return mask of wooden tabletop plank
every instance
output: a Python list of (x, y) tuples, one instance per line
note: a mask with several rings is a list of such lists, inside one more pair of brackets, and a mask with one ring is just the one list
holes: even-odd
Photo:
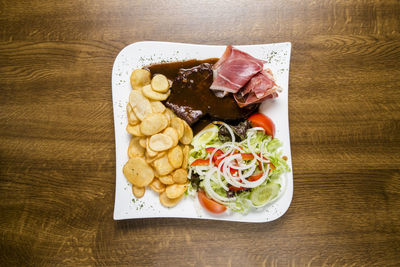
[[(400, 14), (399, 1), (214, 1), (74, 1), (6, 1), (0, 1), (0, 141), (0, 262), (5, 266), (65, 265), (180, 266), (397, 266), (400, 262)], [(291, 41), (292, 45), (289, 87), (289, 113), (294, 183), (294, 195), (290, 208), (283, 217), (273, 222), (258, 224), (182, 219), (145, 219), (118, 221), (112, 219), (115, 185), (115, 154), (111, 83), (112, 64), (120, 50), (129, 44), (144, 40), (167, 41), (206, 44), (252, 44)]]

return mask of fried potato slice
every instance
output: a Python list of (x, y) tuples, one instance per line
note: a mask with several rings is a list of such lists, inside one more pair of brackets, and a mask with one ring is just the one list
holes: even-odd
[(183, 120), (177, 117), (173, 117), (175, 118), (171, 118), (170, 125), (173, 128), (177, 131), (178, 135), (178, 139), (181, 139), (184, 133), (184, 125)]
[(161, 182), (166, 185), (169, 185), (174, 184), (174, 179), (173, 181), (172, 175), (168, 175), (164, 176), (161, 176), (157, 178), (161, 181), (159, 182)]
[(132, 73), (130, 77), (130, 82), (133, 89), (139, 89), (142, 87), (151, 83), (151, 75), (150, 71), (143, 69), (135, 69)]
[(157, 74), (155, 75), (154, 75), (151, 81), (151, 86), (153, 90), (160, 93), (164, 93), (167, 92), (170, 87), (169, 81), (168, 81), (167, 77), (161, 74)]
[(146, 161), (149, 164), (153, 165), (152, 163), (156, 160), (164, 156), (165, 154), (166, 156), (166, 151), (158, 152), (156, 156), (152, 157), (150, 157), (148, 153), (147, 154), (147, 150), (145, 153)]
[(165, 184), (161, 183), (160, 179), (154, 178), (152, 182), (149, 185), (150, 188), (154, 191), (158, 193), (160, 193), (164, 192), (166, 187)]
[(135, 114), (130, 103), (127, 103), (126, 109), (127, 113), (128, 123), (132, 125), (136, 125), (141, 122), (140, 121)]
[(146, 152), (148, 157), (153, 158), (157, 156), (158, 152), (151, 149), (149, 144), (150, 142), (150, 138), (147, 138), (146, 147)]
[(143, 87), (142, 86), (142, 91), (143, 95), (152, 100), (164, 101), (165, 100), (168, 98), (171, 92), (169, 89), (166, 93), (161, 93), (157, 92), (152, 89), (151, 85), (147, 85)]
[(138, 90), (132, 90), (129, 97), (129, 102), (138, 119), (142, 120), (144, 119), (146, 115), (150, 114), (153, 112), (152, 107), (149, 100)]
[(167, 119), (165, 115), (161, 113), (153, 113), (148, 115), (144, 118), (140, 124), (140, 131), (145, 135), (153, 135), (160, 132), (161, 131), (167, 127), (168, 123)]
[(167, 155), (164, 155), (164, 156), (160, 158), (155, 160), (153, 163), (153, 165), (156, 171), (158, 177), (167, 175), (173, 171), (174, 169), (169, 163)]
[(156, 134), (151, 136), (149, 140), (149, 146), (151, 150), (159, 152), (160, 151), (164, 151), (170, 149), (173, 145), (173, 140), (167, 135), (162, 133), (160, 134)]
[(187, 169), (188, 164), (189, 150), (189, 146), (187, 145), (185, 145), (182, 150), (183, 153), (182, 168)]
[(163, 113), (165, 111), (166, 107), (159, 101), (151, 101), (152, 108), (154, 113)]
[(145, 192), (145, 187), (138, 187), (134, 185), (132, 185), (132, 191), (133, 195), (137, 198), (140, 198), (144, 196)]
[(143, 157), (132, 157), (134, 158), (130, 158), (123, 168), (123, 173), (130, 183), (138, 187), (144, 187), (148, 185), (153, 180), (154, 176), (154, 172), (151, 166), (148, 165), (145, 161)]
[(147, 137), (141, 137), (139, 140), (139, 145), (145, 149), (146, 149)]
[(184, 133), (180, 140), (181, 143), (186, 145), (190, 144), (193, 138), (193, 132), (190, 126), (183, 120), (182, 121), (184, 125)]
[(181, 167), (183, 159), (183, 152), (181, 147), (179, 146), (175, 146), (168, 151), (168, 159), (172, 167), (173, 167), (176, 169)]
[(183, 195), (180, 196), (180, 197), (173, 199), (168, 198), (166, 194), (166, 192), (164, 192), (160, 194), (159, 198), (162, 205), (169, 208), (172, 207), (176, 206), (180, 201), (183, 197)]
[(133, 135), (133, 136), (140, 137), (145, 136), (141, 133), (140, 129), (140, 125), (138, 124), (133, 126), (133, 125), (128, 124), (126, 128), (127, 132)]
[(177, 169), (172, 173), (172, 177), (174, 181), (175, 182), (179, 184), (183, 184), (187, 183), (188, 179), (187, 178), (188, 174), (186, 169), (180, 168), (181, 169)]
[(172, 110), (168, 108), (167, 107), (163, 114), (167, 116), (167, 117), (170, 124), (172, 118), (176, 117), (176, 116)]
[(178, 144), (179, 140), (177, 131), (173, 128), (171, 127), (167, 127), (163, 132), (163, 134), (167, 135), (172, 139), (173, 143), (172, 147), (173, 146), (176, 146)]
[(140, 137), (132, 136), (129, 145), (128, 150), (128, 154), (129, 158), (136, 157), (140, 157), (144, 156), (145, 149), (139, 144), (139, 143), (141, 139)]
[(166, 196), (171, 199), (173, 199), (178, 198), (184, 194), (187, 188), (187, 185), (183, 184), (171, 184), (173, 185), (168, 185), (165, 190)]

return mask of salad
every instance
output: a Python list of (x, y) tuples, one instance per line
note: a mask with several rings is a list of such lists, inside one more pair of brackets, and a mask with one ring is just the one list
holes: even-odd
[(191, 143), (193, 147), (189, 153), (189, 182), (188, 195), (197, 196), (201, 205), (207, 210), (213, 213), (221, 213), (230, 210), (246, 214), (252, 209), (262, 207), (276, 200), (284, 191), (284, 184), (283, 174), (290, 171), (287, 159), (280, 148), (282, 144), (280, 140), (274, 137), (275, 127), (272, 121), (266, 116), (260, 113), (255, 113), (245, 121), (236, 126), (232, 126), (220, 121), (213, 122), (194, 137)]

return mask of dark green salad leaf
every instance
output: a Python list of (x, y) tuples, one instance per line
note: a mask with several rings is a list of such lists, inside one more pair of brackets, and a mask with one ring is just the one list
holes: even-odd
[[(233, 126), (230, 125), (235, 135), (236, 141), (240, 141), (239, 142), (245, 139), (247, 130), (251, 128), (250, 122), (247, 120), (243, 121), (238, 124), (239, 125)], [(220, 127), (218, 134), (219, 140), (222, 142), (227, 142), (232, 141), (231, 138), (231, 136), (229, 132), (226, 128), (227, 127)]]

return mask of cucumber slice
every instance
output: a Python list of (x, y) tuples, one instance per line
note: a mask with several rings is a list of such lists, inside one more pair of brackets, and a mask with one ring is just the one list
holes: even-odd
[(252, 193), (251, 191), (250, 199), (254, 206), (261, 206), (267, 203), (273, 199), (279, 194), (280, 188), (280, 184), (272, 183), (267, 183), (269, 184), (262, 185), (253, 189)]
[(213, 125), (211, 126), (210, 126), (205, 129), (197, 134), (193, 139), (192, 144), (194, 147), (207, 144), (212, 140), (218, 135), (218, 127)]

